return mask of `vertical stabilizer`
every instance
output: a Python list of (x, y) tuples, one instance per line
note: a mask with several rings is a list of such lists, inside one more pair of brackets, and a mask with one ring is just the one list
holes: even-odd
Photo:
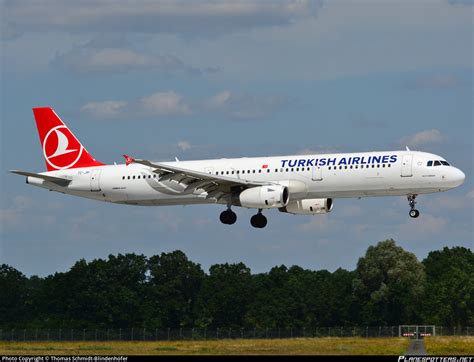
[(67, 169), (74, 168), (100, 166), (104, 164), (94, 159), (69, 129), (57, 115), (52, 108), (46, 107), (41, 108), (33, 108), (33, 111), (38, 131), (43, 153), (48, 171)]

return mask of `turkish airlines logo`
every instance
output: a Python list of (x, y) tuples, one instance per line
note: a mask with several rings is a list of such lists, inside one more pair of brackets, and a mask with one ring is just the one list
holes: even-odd
[(47, 163), (55, 169), (67, 169), (75, 165), (79, 160), (83, 151), (83, 147), (76, 139), (65, 125), (61, 125), (51, 129), (46, 135), (43, 142), (43, 152)]

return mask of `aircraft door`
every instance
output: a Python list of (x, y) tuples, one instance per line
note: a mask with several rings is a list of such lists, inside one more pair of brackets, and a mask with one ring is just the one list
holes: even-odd
[(100, 176), (101, 170), (99, 169), (94, 169), (91, 171), (90, 182), (91, 191), (101, 191), (100, 186)]
[(322, 167), (320, 166), (315, 166), (313, 167), (312, 180), (315, 181), (321, 181), (322, 179)]
[(413, 176), (412, 171), (412, 165), (413, 155), (404, 155), (402, 160), (401, 173), (401, 177), (409, 177)]

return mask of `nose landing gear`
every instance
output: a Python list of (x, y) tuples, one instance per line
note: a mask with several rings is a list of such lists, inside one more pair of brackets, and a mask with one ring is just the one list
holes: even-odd
[(231, 225), (235, 223), (237, 219), (237, 215), (229, 208), (227, 210), (223, 211), (220, 215), (220, 221), (224, 224)]
[(417, 195), (407, 195), (407, 197), (409, 204), (410, 207), (409, 216), (413, 218), (417, 218), (419, 216), (420, 212), (416, 209), (415, 208), (416, 202), (415, 200)]
[(259, 209), (258, 213), (256, 215), (252, 216), (250, 221), (252, 226), (256, 228), (264, 228), (267, 224), (267, 219), (262, 213), (262, 209)]

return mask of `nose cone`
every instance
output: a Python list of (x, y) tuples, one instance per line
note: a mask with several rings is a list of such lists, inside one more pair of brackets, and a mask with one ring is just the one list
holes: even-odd
[(453, 187), (457, 187), (463, 184), (465, 179), (465, 175), (460, 169), (454, 168), (452, 174), (450, 178), (451, 178), (453, 185)]

